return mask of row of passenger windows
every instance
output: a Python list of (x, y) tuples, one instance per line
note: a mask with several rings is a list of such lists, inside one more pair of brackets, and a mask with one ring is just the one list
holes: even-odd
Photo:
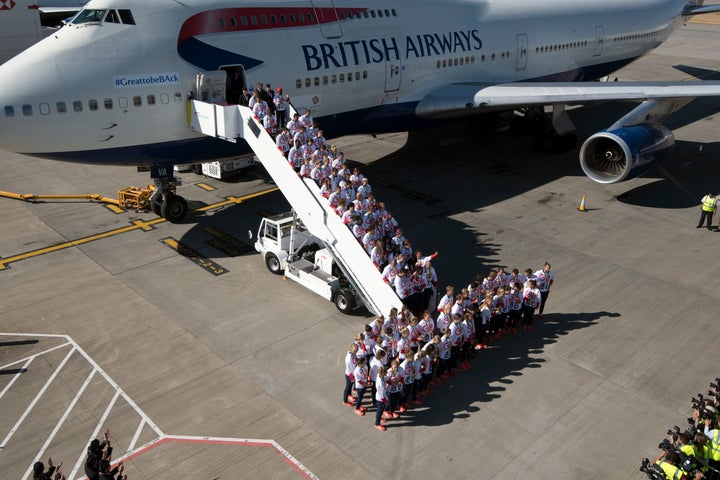
[[(314, 14), (310, 11), (303, 13), (299, 12), (295, 13), (282, 13), (280, 14), (240, 16), (239, 19), (235, 17), (223, 18), (218, 19), (220, 27), (224, 29), (230, 27), (235, 28), (239, 25), (243, 27), (263, 25), (315, 24)], [(396, 17), (397, 13), (395, 9), (388, 9), (366, 10), (360, 12), (356, 12), (340, 9), (336, 11), (339, 19), (366, 18), (371, 18)]]
[(447, 59), (437, 60), (436, 63), (436, 68), (444, 68), (456, 66), (469, 65), (475, 63), (475, 56), (467, 56), (465, 57), (459, 57)]
[(589, 43), (585, 40), (581, 41), (578, 41), (559, 44), (548, 45), (536, 47), (536, 53), (544, 53), (564, 50), (578, 48), (586, 47)]
[[(321, 85), (344, 83), (347, 79), (347, 82), (352, 82), (354, 77), (354, 81), (360, 81), (368, 78), (368, 71), (343, 73), (337, 74), (333, 74), (329, 76), (317, 77), (312, 78), (308, 77), (304, 79), (304, 87), (309, 88), (313, 86), (317, 87)], [(303, 88), (303, 79), (296, 79), (296, 88), (299, 89)]]
[[(70, 110), (76, 113), (82, 113), (86, 107), (88, 111), (98, 111), (100, 108), (100, 101), (92, 99), (86, 103), (78, 100), (70, 103), (62, 102), (56, 102), (54, 106), (56, 114), (65, 114)], [(158, 100), (157, 95), (147, 95), (146, 97), (138, 96), (134, 96), (129, 99), (126, 97), (119, 97), (117, 101), (118, 108), (123, 109), (127, 108), (131, 102), (134, 107), (140, 107), (144, 104), (151, 106), (157, 105)], [(48, 103), (39, 103), (38, 110), (41, 115), (47, 115), (51, 114), (51, 105)], [(23, 116), (31, 116), (34, 114), (33, 105), (29, 104), (25, 104), (20, 107)], [(5, 117), (14, 117), (16, 113), (14, 105), (6, 105), (3, 109)], [(114, 107), (114, 100), (111, 98), (107, 98), (102, 101), (103, 108), (111, 111)], [(159, 94), (159, 102), (166, 105), (170, 103), (170, 94), (166, 93)], [(176, 92), (172, 95), (174, 103), (180, 103), (184, 100), (181, 92)]]
[(619, 42), (633, 40), (655, 37), (660, 32), (656, 31), (654, 32), (650, 32), (646, 33), (629, 35), (621, 36), (613, 38), (614, 42)]

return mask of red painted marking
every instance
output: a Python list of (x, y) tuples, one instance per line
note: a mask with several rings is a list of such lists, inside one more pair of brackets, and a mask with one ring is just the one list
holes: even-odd
[[(290, 460), (282, 451), (278, 450), (271, 441), (264, 442), (227, 439), (181, 438), (172, 438), (162, 437), (152, 442), (140, 449), (134, 451), (129, 455), (122, 458), (123, 463), (133, 459), (165, 443), (192, 443), (203, 444), (251, 446), (270, 448), (298, 473), (307, 479), (312, 480), (312, 477), (307, 474), (300, 466)], [(113, 469), (120, 462), (116, 462), (112, 465)], [(90, 480), (86, 477), (81, 477), (85, 480)]]
[[(178, 43), (197, 35), (232, 32), (251, 30), (264, 30), (312, 26), (348, 19), (360, 12), (366, 11), (368, 8), (340, 8), (284, 7), (257, 7), (253, 8), (230, 8), (211, 10), (194, 15), (184, 22), (178, 37)], [(292, 14), (294, 21), (289, 18)], [(281, 22), (283, 17), (286, 22)]]

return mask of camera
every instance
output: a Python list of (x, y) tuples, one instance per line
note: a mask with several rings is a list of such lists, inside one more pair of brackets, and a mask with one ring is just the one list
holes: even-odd
[(643, 458), (641, 466), (640, 471), (646, 474), (650, 480), (666, 480), (665, 474), (654, 464), (650, 464), (649, 458)]
[(666, 452), (672, 450), (674, 448), (670, 441), (667, 439), (663, 439), (661, 443), (659, 443), (658, 448)]

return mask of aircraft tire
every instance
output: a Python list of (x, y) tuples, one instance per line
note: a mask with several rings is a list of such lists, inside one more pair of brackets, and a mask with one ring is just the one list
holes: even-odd
[(187, 202), (183, 197), (172, 194), (165, 194), (161, 207), (161, 216), (172, 223), (179, 223), (185, 218), (189, 210)]
[(348, 314), (352, 311), (355, 306), (355, 298), (353, 294), (349, 289), (341, 288), (336, 292), (333, 300), (337, 308), (340, 312), (344, 314)]

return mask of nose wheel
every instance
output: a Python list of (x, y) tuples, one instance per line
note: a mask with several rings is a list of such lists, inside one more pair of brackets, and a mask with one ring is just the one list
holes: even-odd
[(164, 218), (171, 223), (178, 223), (185, 219), (189, 210), (188, 203), (183, 197), (176, 194), (176, 187), (182, 183), (176, 177), (153, 177), (156, 187), (149, 199), (151, 209), (155, 214)]

